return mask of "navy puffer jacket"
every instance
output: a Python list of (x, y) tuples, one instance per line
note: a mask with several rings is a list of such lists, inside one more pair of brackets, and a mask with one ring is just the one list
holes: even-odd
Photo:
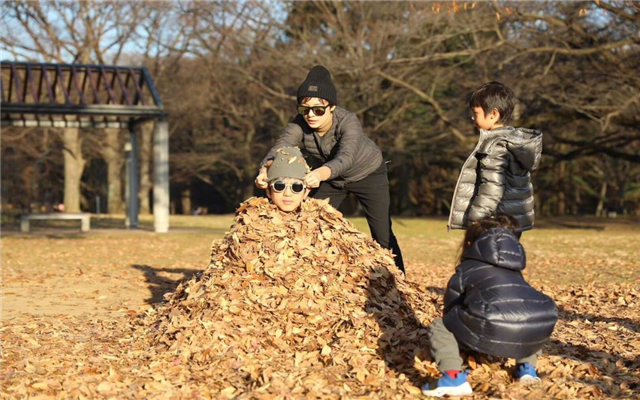
[(444, 299), (445, 309), (443, 321), (447, 329), (453, 333), (459, 343), (468, 348), (486, 354), (517, 359), (529, 356), (540, 350), (550, 337), (558, 318), (557, 309), (552, 299), (531, 287), (524, 279), (521, 271), (525, 268), (526, 260), (524, 249), (512, 232), (502, 228), (494, 228), (483, 233), (470, 248), (463, 253), (462, 263), (456, 268), (456, 272), (449, 281)]

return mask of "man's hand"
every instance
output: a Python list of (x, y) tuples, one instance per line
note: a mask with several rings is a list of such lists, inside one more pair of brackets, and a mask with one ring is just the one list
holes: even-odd
[(305, 184), (309, 187), (312, 188), (317, 188), (320, 184), (321, 180), (320, 179), (320, 174), (316, 171), (318, 170), (314, 170), (306, 175), (304, 179)]
[(260, 189), (265, 189), (268, 187), (268, 183), (267, 179), (268, 179), (266, 167), (262, 167), (264, 168), (261, 168), (258, 175), (255, 180), (255, 185)]
[(326, 180), (330, 177), (331, 173), (330, 168), (324, 166), (310, 172), (305, 176), (304, 181), (307, 186), (311, 188), (315, 188), (319, 187), (320, 183)]

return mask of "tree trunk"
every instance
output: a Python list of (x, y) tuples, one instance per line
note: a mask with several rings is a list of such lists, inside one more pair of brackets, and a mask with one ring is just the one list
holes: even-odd
[(599, 199), (596, 210), (596, 216), (604, 216), (604, 203), (606, 198), (607, 186), (607, 181), (603, 180), (600, 193)]
[(562, 216), (566, 215), (566, 202), (565, 193), (561, 190), (558, 194), (557, 211), (557, 215)]
[(102, 150), (102, 155), (107, 165), (108, 192), (107, 195), (107, 205), (108, 213), (113, 214), (119, 214), (124, 212), (124, 205), (122, 197), (122, 170), (124, 163), (124, 152), (120, 136), (121, 130), (117, 129), (105, 129), (105, 145)]
[(576, 186), (574, 190), (574, 200), (572, 206), (572, 214), (574, 215), (578, 215), (579, 213), (579, 206), (581, 202), (581, 196), (580, 187)]
[(172, 215), (176, 215), (177, 213), (177, 202), (175, 199), (170, 201), (170, 214)]
[(38, 192), (35, 188), (34, 183), (35, 179), (34, 177), (37, 172), (37, 168), (32, 165), (27, 165), (29, 166), (24, 167), (21, 174), (24, 191), (23, 193), (28, 193), (28, 196), (19, 196), (20, 209), (24, 211), (30, 212), (37, 211), (37, 206), (34, 211), (34, 209), (32, 209), (36, 202), (37, 194)]
[(153, 142), (153, 136), (154, 124), (152, 123), (145, 123), (140, 126), (139, 135), (140, 140), (139, 144), (140, 152), (139, 164), (140, 172), (139, 203), (140, 204), (139, 209), (140, 214), (151, 214), (151, 200), (150, 196), (152, 188), (151, 167), (153, 150), (152, 146)]
[(255, 184), (254, 182), (255, 176), (250, 176), (252, 177), (245, 177), (243, 184), (242, 191), (242, 197), (241, 201), (242, 201), (246, 200), (254, 195)]
[(81, 152), (82, 141), (79, 136), (79, 129), (75, 128), (67, 128), (63, 130), (64, 158), (65, 171), (64, 188), (64, 204), (66, 212), (80, 212), (80, 183), (84, 167), (86, 162), (82, 157), (82, 150)]
[(562, 216), (566, 215), (566, 209), (565, 186), (564, 184), (565, 180), (565, 175), (566, 167), (564, 163), (560, 163), (559, 167), (558, 176), (558, 190), (559, 188), (557, 199), (557, 215)]
[(189, 188), (185, 188), (181, 191), (182, 211), (183, 215), (191, 215), (192, 210), (191, 201), (191, 192)]

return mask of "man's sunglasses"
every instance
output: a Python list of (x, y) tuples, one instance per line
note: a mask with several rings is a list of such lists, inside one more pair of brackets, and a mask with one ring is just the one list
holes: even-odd
[(295, 182), (290, 184), (280, 180), (276, 180), (276, 181), (271, 183), (270, 185), (275, 192), (280, 193), (284, 192), (288, 187), (292, 193), (297, 194), (302, 193), (306, 189), (306, 185), (301, 182)]
[(312, 107), (301, 105), (300, 104), (297, 106), (297, 110), (301, 115), (306, 116), (308, 115), (310, 111), (313, 111), (314, 115), (317, 116), (323, 116), (325, 113), (327, 108), (331, 106), (330, 104), (323, 106), (312, 106)]

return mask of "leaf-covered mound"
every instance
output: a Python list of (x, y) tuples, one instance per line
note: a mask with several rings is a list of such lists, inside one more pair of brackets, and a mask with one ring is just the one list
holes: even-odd
[[(300, 213), (283, 213), (265, 198), (250, 198), (239, 207), (233, 227), (222, 241), (214, 242), (209, 265), (203, 273), (180, 285), (175, 292), (166, 296), (167, 303), (146, 318), (149, 329), (146, 333), (157, 354), (171, 354), (198, 367), (208, 368), (215, 377), (213, 381), (229, 394), (248, 392), (298, 396), (363, 395), (377, 386), (385, 385), (385, 358), (395, 372), (409, 367), (418, 351), (427, 349), (425, 330), (411, 308), (435, 314), (437, 298), (418, 294), (415, 287), (405, 282), (392, 260), (391, 253), (360, 232), (327, 202), (310, 199), (304, 202)], [(416, 392), (419, 388), (402, 378), (408, 392)]]

